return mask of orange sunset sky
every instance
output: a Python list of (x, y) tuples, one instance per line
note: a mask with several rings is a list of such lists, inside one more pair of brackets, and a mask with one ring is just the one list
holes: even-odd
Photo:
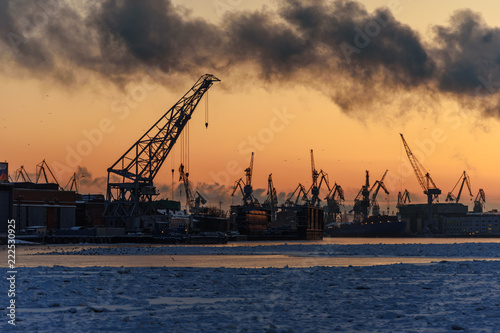
[[(209, 90), (209, 127), (205, 129), (205, 98), (201, 101), (190, 122), (190, 179), (216, 206), (223, 197), (226, 205), (239, 201), (229, 197), (234, 181), (244, 176), (251, 152), (255, 152), (253, 187), (266, 191), (268, 174), (272, 173), (277, 192), (288, 194), (300, 183), (309, 188), (311, 181), (310, 149), (314, 150), (316, 168), (329, 173), (330, 183), (339, 183), (346, 192), (346, 204), (351, 204), (364, 181), (365, 170), (369, 170), (372, 182), (380, 178), (386, 169), (390, 206), (394, 206), (398, 192), (408, 188), (414, 202), (426, 202), (401, 143), (400, 132), (443, 193), (440, 198), (441, 203), (465, 170), (470, 176), (474, 198), (480, 187), (486, 192), (486, 209), (500, 207), (500, 176), (498, 103), (500, 83), (500, 4), (490, 1), (384, 1), (378, 0), (354, 2), (356, 10), (333, 10), (338, 1), (314, 1), (176, 0), (140, 2), (169, 13), (148, 21), (146, 10), (131, 16), (124, 15), (127, 1), (102, 4), (103, 8), (86, 7), (77, 1), (60, 1), (47, 10), (34, 6), (24, 9), (5, 1), (3, 11), (11, 15), (2, 28), (0, 87), (1, 161), (8, 161), (11, 178), (22, 164), (34, 179), (35, 165), (45, 159), (63, 187), (77, 170), (86, 170), (81, 182), (81, 192), (105, 193), (107, 169), (206, 72), (222, 79)], [(321, 14), (316, 8), (329, 8), (330, 20), (337, 15), (354, 15), (353, 24), (346, 24), (345, 38), (326, 30), (313, 30), (314, 20), (301, 28), (293, 22), (306, 16), (290, 16), (299, 12)], [(391, 23), (374, 31), (369, 43), (351, 54), (348, 62), (340, 44), (355, 46), (356, 27), (362, 30), (375, 19), (378, 8), (388, 9), (393, 17)], [(154, 181), (164, 197), (171, 198), (172, 168), (176, 170), (173, 186), (177, 189), (180, 151), (177, 146)], [(421, 76), (407, 55), (415, 52), (404, 45), (409, 39), (422, 47), (433, 69)], [(23, 40), (7, 37), (10, 32), (23, 36), (22, 19), (39, 20), (34, 32)], [(309, 49), (298, 53), (299, 46), (282, 41), (292, 35)], [(106, 29), (117, 31), (113, 38), (104, 38), (92, 43)], [(162, 19), (178, 22), (170, 32), (161, 25)], [(464, 191), (461, 202), (472, 208), (472, 198)], [(86, 24), (71, 26), (72, 14)], [(123, 42), (125, 32), (134, 35), (136, 26), (141, 32)], [(385, 41), (391, 41), (399, 50), (392, 53)], [(119, 61), (109, 50), (115, 43)], [(224, 37), (211, 43), (211, 34)], [(223, 52), (226, 42), (236, 45)], [(176, 41), (171, 44), (163, 40), (171, 37)], [(383, 208), (386, 201), (382, 195), (379, 200)], [(180, 200), (180, 193), (176, 189), (174, 198)], [(173, 52), (173, 45), (184, 47)], [(331, 21), (321, 27), (335, 26)], [(279, 52), (269, 51), (283, 45)], [(64, 27), (75, 29), (64, 33)], [(285, 52), (296, 52), (292, 58)], [(394, 60), (383, 60), (393, 54)]]

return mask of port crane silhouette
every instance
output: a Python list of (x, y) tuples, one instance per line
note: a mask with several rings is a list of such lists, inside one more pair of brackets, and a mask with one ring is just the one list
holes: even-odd
[[(447, 202), (453, 202), (458, 203), (460, 199), (464, 185), (466, 185), (469, 192), (470, 197), (474, 197), (473, 196), (471, 189), (470, 179), (465, 170), (463, 172), (459, 179), (453, 188), (447, 195), (446, 199), (444, 200)], [(457, 196), (453, 195), (453, 193), (457, 187), (460, 183), (461, 181), (461, 185), (458, 192)]]
[(159, 195), (153, 182), (160, 169), (203, 96), (215, 82), (220, 82), (218, 78), (210, 74), (206, 74), (201, 76), (183, 97), (175, 104), (138, 140), (108, 169), (106, 201), (104, 216), (109, 226), (130, 228), (132, 223), (143, 216), (151, 214), (151, 204), (153, 197)]
[[(314, 206), (319, 206), (321, 201), (319, 197), (321, 186), (324, 181), (330, 193), (331, 189), (329, 185), (328, 174), (321, 170), (318, 172), (315, 167), (313, 150), (311, 148), (310, 152), (311, 156), (312, 183), (306, 194), (306, 198), (311, 192), (311, 197), (310, 204)], [(318, 183), (318, 178), (320, 179), (319, 184)]]
[(437, 187), (430, 175), (423, 166), (413, 154), (404, 138), (403, 134), (400, 133), (401, 138), (408, 157), (418, 181), (423, 191), (427, 196), (428, 202), (428, 218), (427, 225), (432, 224), (432, 205), (433, 201), (438, 200), (439, 193), (441, 195), (441, 190)]
[(254, 154), (252, 151), (249, 167), (244, 170), (245, 174), (246, 181), (244, 182), (242, 178), (241, 178), (235, 182), (234, 189), (231, 195), (233, 197), (238, 188), (240, 189), (243, 197), (243, 206), (258, 206), (260, 205), (257, 199), (253, 194), (253, 189), (251, 184), (252, 182), (253, 168)]

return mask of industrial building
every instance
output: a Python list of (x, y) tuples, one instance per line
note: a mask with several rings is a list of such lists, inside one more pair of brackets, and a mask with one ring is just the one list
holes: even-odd
[(0, 197), (1, 217), (0, 232), (6, 232), (7, 228), (7, 219), (12, 218), (16, 220), (16, 229), (20, 231), (29, 227), (44, 226), (49, 230), (74, 227), (76, 214), (76, 193), (73, 191), (60, 191), (58, 184), (39, 184), (26, 182), (0, 184)]
[(493, 211), (494, 212), (480, 213), (470, 213), (460, 216), (448, 216), (443, 218), (442, 223), (442, 232), (447, 235), (468, 236), (496, 236), (500, 235), (500, 213)]
[(443, 222), (446, 218), (457, 217), (462, 217), (466, 215), (468, 211), (468, 206), (458, 203), (435, 203), (431, 205), (432, 213), (432, 222), (429, 223), (429, 204), (408, 204), (399, 206), (399, 213), (402, 221), (406, 222), (406, 227), (405, 234), (414, 234), (431, 232), (434, 233), (443, 233)]

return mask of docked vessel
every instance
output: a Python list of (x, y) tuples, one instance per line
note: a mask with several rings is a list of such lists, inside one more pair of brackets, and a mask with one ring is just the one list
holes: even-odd
[(335, 223), (330, 224), (325, 227), (324, 232), (325, 236), (338, 237), (387, 237), (400, 236), (404, 234), (406, 227), (406, 222), (400, 220), (398, 216), (381, 215), (377, 216), (371, 216), (361, 222)]
[[(339, 236), (348, 237), (357, 237), (361, 236), (380, 237), (400, 236), (405, 233), (406, 226), (406, 222), (402, 221), (398, 216), (380, 214), (380, 208), (376, 199), (381, 188), (386, 194), (390, 194), (383, 183), (383, 181), (387, 173), (387, 169), (381, 179), (376, 181), (370, 187), (369, 178), (369, 172), (366, 171), (365, 183), (362, 187), (355, 199), (353, 208), (351, 212), (354, 212), (354, 220), (351, 222), (336, 222), (330, 223), (324, 227), (324, 235), (334, 237)], [(370, 211), (373, 214), (369, 215)]]

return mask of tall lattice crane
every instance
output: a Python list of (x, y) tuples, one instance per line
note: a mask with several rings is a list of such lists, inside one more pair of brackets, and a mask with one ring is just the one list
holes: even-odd
[[(467, 171), (463, 171), (463, 174), (462, 174), (452, 190), (448, 193), (446, 198), (445, 201), (448, 202), (453, 202), (458, 203), (460, 199), (464, 184), (467, 185), (470, 197), (474, 197), (471, 190), (470, 179), (466, 172)], [(455, 197), (453, 193), (460, 182), (461, 182), (460, 188), (458, 193)]]
[(158, 194), (153, 182), (162, 165), (191, 117), (195, 109), (203, 96), (214, 83), (221, 80), (210, 74), (202, 75), (189, 91), (173, 106), (135, 143), (108, 169), (106, 204), (104, 215), (110, 225), (115, 226), (124, 226), (130, 229), (129, 220), (150, 214), (150, 204), (153, 198)]
[(428, 202), (428, 225), (432, 224), (432, 205), (433, 201), (438, 199), (439, 194), (441, 194), (441, 190), (437, 187), (429, 174), (418, 160), (413, 154), (410, 149), (403, 135), (400, 133), (407, 155), (416, 175), (418, 181), (424, 192), (427, 196)]
[(243, 198), (243, 205), (248, 206), (258, 206), (259, 204), (258, 200), (254, 197), (253, 193), (253, 189), (251, 183), (252, 182), (253, 168), (254, 154), (252, 151), (249, 167), (245, 169), (245, 175), (246, 181), (244, 182), (242, 178), (241, 178), (235, 182), (234, 189), (231, 196), (233, 196), (238, 188), (240, 188)]

